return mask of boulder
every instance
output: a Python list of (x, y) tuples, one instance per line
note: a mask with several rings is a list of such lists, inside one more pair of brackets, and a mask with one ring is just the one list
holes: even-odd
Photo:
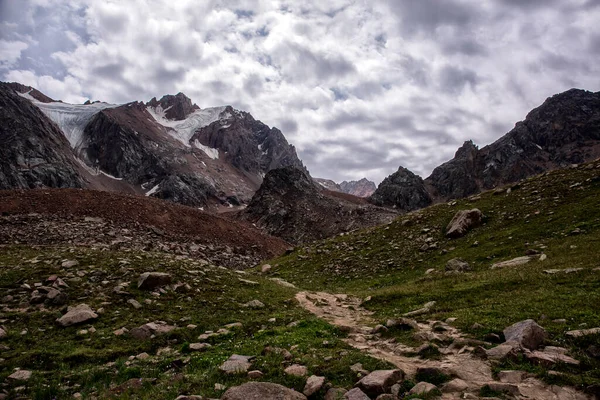
[(546, 340), (548, 336), (546, 331), (532, 319), (528, 319), (514, 324), (504, 329), (503, 333), (507, 342), (513, 341), (526, 348), (531, 350), (535, 350)]
[(525, 371), (511, 370), (507, 370), (505, 371), (500, 371), (498, 374), (498, 379), (503, 383), (508, 383), (517, 384), (521, 383), (527, 374)]
[(7, 331), (4, 327), (0, 327), (0, 339), (2, 339), (6, 338), (8, 334), (7, 335)]
[(445, 383), (442, 387), (442, 392), (447, 393), (459, 393), (463, 392), (467, 390), (469, 386), (468, 385), (464, 380), (457, 378)]
[(472, 269), (469, 265), (469, 263), (459, 258), (453, 258), (446, 263), (445, 268), (446, 271), (458, 272), (462, 272), (471, 271)]
[(446, 236), (450, 238), (459, 238), (465, 235), (468, 231), (481, 225), (483, 218), (483, 213), (478, 209), (473, 209), (471, 210), (462, 210), (457, 212), (452, 219), (448, 225), (446, 229)]
[(388, 392), (392, 386), (404, 378), (404, 372), (398, 368), (394, 370), (378, 370), (372, 372), (360, 380), (356, 385), (359, 388), (368, 395), (372, 397), (375, 397), (381, 394)]
[(247, 356), (239, 355), (234, 354), (219, 367), (219, 370), (229, 375), (246, 374), (251, 366), (251, 360), (255, 357), (251, 356)]
[(69, 307), (67, 313), (55, 321), (59, 322), (57, 323), (64, 327), (87, 322), (98, 318), (98, 315), (86, 304), (81, 304), (75, 307)]
[(514, 342), (508, 342), (500, 345), (487, 350), (483, 350), (487, 358), (491, 360), (495, 360), (502, 361), (506, 359), (511, 359), (516, 357), (520, 347), (518, 343)]
[(158, 287), (167, 285), (171, 283), (171, 275), (167, 273), (155, 272), (147, 272), (140, 275), (138, 279), (138, 288), (144, 290), (152, 290)]
[(228, 389), (221, 398), (221, 400), (264, 400), (268, 399), (273, 400), (306, 400), (306, 396), (293, 390), (278, 384), (263, 382), (250, 382)]
[(402, 318), (398, 319), (391, 319), (387, 320), (386, 325), (389, 328), (395, 328), (403, 330), (412, 330), (410, 329), (418, 330), (419, 328), (417, 322), (414, 320), (406, 318)]
[(193, 343), (189, 345), (190, 350), (193, 351), (203, 351), (213, 346), (207, 343)]
[(368, 396), (362, 391), (358, 388), (354, 388), (344, 394), (343, 398), (347, 400), (370, 400), (369, 396)]
[(295, 364), (285, 368), (284, 373), (288, 375), (300, 377), (306, 376), (307, 374), (307, 368), (304, 366), (296, 364)]
[(313, 375), (308, 378), (304, 388), (303, 393), (305, 396), (309, 397), (318, 392), (323, 386), (325, 382), (325, 377), (322, 377)]
[(412, 395), (416, 394), (417, 395), (426, 395), (432, 392), (438, 388), (434, 385), (430, 383), (426, 382), (418, 382), (409, 392), (409, 394)]

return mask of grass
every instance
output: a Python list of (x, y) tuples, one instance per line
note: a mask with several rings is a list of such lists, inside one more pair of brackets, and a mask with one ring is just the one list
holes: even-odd
[[(369, 369), (383, 368), (387, 365), (348, 347), (342, 340), (345, 334), (301, 309), (293, 300), (295, 290), (281, 286), (260, 276), (250, 276), (187, 259), (147, 253), (138, 256), (79, 248), (57, 248), (8, 246), (2, 248), (0, 255), (0, 289), (21, 300), (12, 302), (0, 312), (1, 324), (8, 329), (9, 336), (0, 343), (9, 349), (1, 352), (0, 383), (18, 367), (33, 371), (33, 377), (19, 394), (36, 399), (71, 398), (74, 393), (81, 393), (84, 397), (140, 399), (164, 398), (173, 399), (182, 394), (196, 394), (218, 398), (223, 392), (214, 388), (216, 383), (230, 387), (248, 380), (245, 376), (226, 376), (217, 369), (232, 353), (256, 356), (252, 369), (260, 369), (265, 375), (263, 379), (303, 391), (304, 379), (286, 376), (282, 370), (291, 362), (307, 365), (310, 374), (322, 375), (338, 387), (350, 387), (356, 379), (349, 366), (359, 362)], [(53, 274), (57, 274), (68, 283), (69, 305), (85, 303), (96, 309), (104, 307), (104, 311), (94, 323), (63, 328), (54, 323), (64, 307), (34, 308), (22, 313), (18, 308), (29, 299), (30, 290), (22, 289), (20, 285), (40, 283)], [(157, 298), (148, 292), (138, 290), (135, 283), (139, 274), (147, 271), (169, 271), (175, 280), (188, 283), (192, 289), (184, 292), (168, 291)], [(116, 337), (112, 332), (120, 327), (132, 328), (157, 319), (179, 327), (168, 334), (144, 342), (126, 335)], [(242, 322), (242, 328), (233, 328), (229, 334), (207, 340), (213, 346), (202, 353), (189, 352), (189, 346), (204, 331), (215, 331), (232, 322)], [(287, 361), (277, 354), (261, 354), (267, 345), (291, 350), (293, 361)], [(256, 298), (265, 304), (264, 309), (248, 309), (241, 305)], [(117, 294), (112, 289), (121, 282), (129, 282), (125, 289), (130, 295)], [(79, 261), (79, 266), (64, 269), (60, 264), (66, 259)], [(144, 306), (137, 311), (126, 301), (132, 297)], [(144, 351), (151, 356), (148, 360), (131, 359)], [(10, 384), (5, 387), (14, 396), (20, 384)], [(96, 333), (80, 334), (81, 329), (96, 328)], [(255, 281), (256, 285), (241, 282), (239, 278)], [(196, 329), (187, 329), (188, 324), (197, 325)]]
[[(504, 328), (523, 319), (533, 318), (548, 330), (553, 344), (570, 347), (573, 355), (583, 363), (579, 371), (555, 367), (580, 384), (599, 383), (600, 362), (585, 353), (589, 344), (568, 339), (565, 334), (568, 330), (600, 326), (600, 315), (596, 306), (600, 303), (600, 211), (600, 161), (590, 164), (544, 174), (508, 187), (510, 192), (497, 193), (490, 191), (471, 199), (464, 199), (437, 205), (402, 216), (388, 225), (355, 232), (299, 248), (284, 257), (268, 261), (273, 267), (271, 273), (306, 289), (348, 293), (371, 299), (363, 304), (382, 322), (418, 308), (430, 301), (436, 302), (431, 312), (421, 318), (437, 320), (456, 318), (455, 326), (481, 340), (489, 333), (501, 334)], [(485, 215), (484, 224), (458, 239), (445, 238), (445, 228), (457, 210), (479, 208)], [(548, 259), (511, 268), (491, 269), (493, 263), (525, 255), (527, 251), (543, 253)], [(474, 271), (460, 274), (445, 274), (444, 267), (447, 261), (457, 257), (467, 261)], [(579, 272), (547, 274), (546, 269), (582, 268)], [(399, 341), (406, 340), (410, 334), (397, 331)], [(537, 370), (538, 375), (547, 378), (546, 370)], [(567, 323), (553, 322), (563, 318)]]

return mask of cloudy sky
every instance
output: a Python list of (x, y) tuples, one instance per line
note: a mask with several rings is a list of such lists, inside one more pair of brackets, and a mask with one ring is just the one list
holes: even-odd
[(221, 0), (0, 0), (0, 79), (34, 86), (53, 98), (76, 103), (89, 99), (121, 103), (183, 92), (201, 107), (229, 104), (252, 113), (254, 117), (282, 130), (314, 176), (343, 180), (367, 177), (378, 182), (402, 165), (425, 177), (439, 164), (451, 158), (463, 141), (471, 139), (481, 147), (502, 136), (549, 96), (573, 87), (600, 91), (600, 0)]

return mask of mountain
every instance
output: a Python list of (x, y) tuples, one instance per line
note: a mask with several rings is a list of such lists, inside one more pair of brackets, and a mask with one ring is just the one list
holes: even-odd
[[(549, 98), (539, 107), (533, 110), (527, 115), (525, 120), (516, 124), (515, 128), (493, 143), (480, 149), (470, 141), (465, 142), (457, 151), (454, 158), (434, 169), (431, 175), (422, 182), (411, 177), (403, 179), (407, 174), (403, 167), (399, 177), (393, 175), (382, 182), (372, 197), (375, 203), (395, 206), (406, 211), (423, 207), (428, 204), (427, 194), (434, 203), (464, 197), (489, 189), (505, 185), (547, 171), (593, 160), (600, 157), (600, 92), (595, 93), (576, 89), (572, 89)], [(420, 201), (409, 201), (416, 196)]]
[[(155, 98), (146, 103), (136, 102), (121, 105), (96, 102), (79, 105), (55, 101), (33, 88), (16, 83), (1, 83), (0, 87), (5, 105), (2, 116), (2, 138), (5, 142), (3, 162), (7, 163), (2, 180), (2, 188), (44, 187), (80, 187), (143, 194), (192, 206), (216, 208), (247, 203), (260, 185), (265, 174), (271, 169), (291, 165), (307, 171), (299, 159), (293, 146), (288, 143), (281, 131), (267, 126), (247, 113), (228, 106), (201, 109), (182, 93)], [(36, 154), (24, 154), (24, 147), (14, 140), (37, 143)], [(22, 166), (24, 157), (35, 158), (35, 172), (30, 167), (26, 172)], [(55, 177), (35, 180), (30, 176), (40, 171)], [(60, 173), (48, 172), (49, 165), (60, 169)]]
[(304, 170), (289, 166), (272, 170), (265, 176), (263, 183), (252, 199), (247, 208), (239, 213), (238, 218), (252, 223), (270, 234), (284, 239), (292, 243), (304, 243), (333, 236), (337, 234), (353, 230), (388, 223), (398, 215), (394, 212), (367, 204), (363, 204), (364, 200), (347, 194), (340, 196), (335, 192), (324, 190), (308, 176)]
[(363, 177), (360, 181), (344, 181), (340, 183), (340, 187), (342, 192), (346, 193), (351, 194), (358, 197), (367, 197), (371, 196), (376, 189), (375, 183)]
[(342, 183), (338, 184), (332, 180), (320, 178), (313, 178), (314, 181), (327, 190), (338, 192), (345, 193), (358, 197), (366, 198), (370, 196), (376, 189), (375, 183), (368, 180), (365, 177), (358, 181), (343, 181)]

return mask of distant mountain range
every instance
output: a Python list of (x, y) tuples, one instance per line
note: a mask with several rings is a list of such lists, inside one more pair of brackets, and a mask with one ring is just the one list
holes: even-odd
[(265, 174), (276, 167), (293, 166), (307, 172), (292, 146), (278, 129), (269, 127), (247, 113), (228, 106), (201, 109), (182, 93), (155, 98), (146, 103), (136, 102), (121, 105), (98, 102), (76, 105), (53, 100), (36, 89), (16, 83), (0, 83), (0, 189), (48, 187), (67, 188), (90, 188), (134, 193), (161, 198), (192, 206), (207, 207), (233, 206), (248, 202), (260, 185)]
[(332, 180), (320, 178), (313, 178), (313, 180), (324, 188), (328, 190), (338, 192), (350, 194), (354, 196), (365, 198), (371, 196), (376, 189), (377, 188), (374, 182), (367, 180), (369, 179), (363, 178), (358, 181), (344, 181), (339, 184)]

